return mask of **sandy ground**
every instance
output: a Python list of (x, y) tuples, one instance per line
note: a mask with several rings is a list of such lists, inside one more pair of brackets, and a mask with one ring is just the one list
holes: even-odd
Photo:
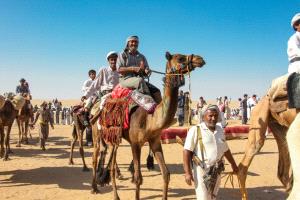
[[(100, 188), (101, 194), (94, 195), (90, 193), (91, 189), (91, 184), (92, 172), (82, 172), (82, 163), (77, 147), (75, 150), (74, 158), (75, 165), (71, 166), (67, 164), (70, 150), (71, 126), (66, 126), (58, 125), (51, 131), (49, 140), (47, 144), (47, 151), (43, 152), (39, 148), (37, 134), (36, 130), (31, 131), (32, 137), (29, 145), (24, 145), (20, 148), (16, 148), (17, 130), (15, 126), (12, 131), (11, 142), (11, 146), (14, 153), (10, 155), (11, 160), (5, 162), (0, 160), (0, 199), (11, 199), (9, 200), (28, 199), (36, 200), (43, 199), (70, 199), (74, 200), (79, 199), (112, 199), (112, 190), (111, 186)], [(276, 176), (277, 171), (278, 149), (272, 136), (268, 137), (260, 154), (256, 156), (249, 170), (248, 182), (248, 191), (251, 199), (258, 200), (276, 200), (285, 199), (285, 194), (282, 186)], [(177, 144), (167, 144), (163, 146), (166, 163), (171, 173), (171, 179), (169, 187), (169, 199), (195, 199), (194, 188), (185, 184), (184, 180), (182, 162), (182, 147)], [(155, 165), (155, 171), (148, 171), (145, 166), (148, 149), (146, 145), (142, 152), (142, 172), (144, 179), (143, 185), (141, 187), (141, 199), (161, 199), (162, 189), (162, 178), (160, 174), (159, 167)], [(124, 140), (119, 149), (117, 158), (121, 171), (124, 176), (124, 180), (117, 180), (119, 195), (121, 199), (134, 199), (135, 187), (131, 182), (131, 178), (127, 169), (132, 157), (129, 145)], [(224, 189), (224, 183), (225, 179), (223, 177), (218, 199), (224, 199), (229, 200), (240, 199), (239, 190), (231, 188), (228, 184)], [(239, 162), (245, 148), (246, 140), (232, 140), (228, 142), (230, 147), (237, 162)], [(85, 154), (88, 167), (91, 169), (91, 162), (92, 148), (85, 147)], [(231, 170), (227, 163), (225, 174)]]

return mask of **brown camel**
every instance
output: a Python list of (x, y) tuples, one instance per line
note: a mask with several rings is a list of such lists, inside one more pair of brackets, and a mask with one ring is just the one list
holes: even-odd
[[(291, 109), (275, 110), (280, 108), (279, 104), (273, 101), (269, 94), (267, 96), (263, 97), (261, 101), (256, 105), (251, 114), (250, 129), (248, 137), (248, 141), (243, 159), (239, 165), (239, 176), (244, 200), (248, 199), (247, 192), (245, 188), (245, 185), (248, 169), (255, 155), (259, 152), (263, 145), (265, 140), (265, 133), (268, 126), (271, 129), (277, 143), (279, 152), (279, 159), (277, 176), (284, 186), (289, 195), (288, 200), (294, 200), (299, 199), (299, 172), (299, 166), (300, 162), (299, 158), (300, 150), (300, 138), (298, 133), (300, 128), (300, 116), (296, 111), (296, 109)], [(278, 102), (286, 105), (287, 97), (280, 98)]]
[(73, 120), (73, 127), (72, 134), (71, 149), (69, 161), (69, 164), (72, 165), (74, 164), (73, 159), (73, 152), (76, 141), (79, 140), (79, 151), (82, 158), (83, 164), (83, 171), (89, 171), (88, 167), (86, 165), (84, 156), (83, 141), (83, 135), (85, 128), (85, 127), (83, 124), (84, 118), (82, 114), (73, 112), (71, 113)]
[[(134, 163), (134, 172), (132, 181), (136, 184), (136, 192), (135, 199), (140, 199), (140, 186), (142, 183), (142, 178), (140, 162), (141, 149), (145, 142), (149, 142), (150, 147), (153, 152), (161, 171), (164, 182), (162, 199), (167, 199), (168, 186), (170, 178), (169, 171), (166, 166), (163, 154), (160, 137), (161, 137), (161, 131), (165, 128), (169, 127), (172, 122), (176, 112), (178, 97), (178, 90), (180, 86), (184, 85), (184, 79), (183, 75), (193, 70), (197, 67), (202, 67), (205, 63), (201, 56), (193, 55), (186, 55), (176, 54), (172, 55), (167, 52), (166, 55), (167, 60), (166, 69), (166, 74), (164, 88), (164, 93), (162, 101), (158, 105), (154, 113), (149, 115), (142, 107), (137, 108), (130, 116), (130, 129), (123, 131), (122, 136), (124, 138), (130, 143), (132, 151)], [(100, 136), (99, 131), (93, 131), (94, 146), (93, 163), (93, 169), (92, 192), (97, 193), (98, 191), (96, 181), (97, 158), (100, 150)], [(109, 145), (112, 150), (112, 156), (110, 172), (114, 194), (114, 199), (119, 199), (116, 186), (115, 175), (115, 170), (116, 156), (118, 145)], [(97, 127), (93, 126), (94, 130)]]
[[(73, 159), (73, 153), (75, 145), (78, 139), (79, 139), (79, 149), (83, 162), (83, 171), (89, 171), (85, 163), (84, 153), (83, 144), (83, 138), (84, 130), (87, 128), (83, 125), (84, 117), (81, 113), (80, 113), (71, 112), (74, 123), (72, 131), (71, 152), (70, 150), (69, 164), (72, 165), (74, 164)], [(149, 147), (149, 154), (147, 160), (147, 168), (151, 171), (154, 167), (152, 156), (152, 153)], [(97, 130), (97, 124), (95, 120), (91, 121), (92, 126), (96, 127), (92, 128), (92, 132), (95, 130), (93, 129)], [(117, 178), (122, 178), (122, 177), (121, 173), (117, 165), (116, 169), (116, 173), (118, 174)], [(133, 161), (128, 169), (128, 170), (133, 173)], [(103, 158), (102, 162), (104, 162), (105, 161), (106, 153)], [(104, 142), (103, 145), (106, 149), (107, 147)], [(107, 151), (107, 149), (104, 150)], [(101, 165), (101, 163), (98, 164)], [(101, 170), (101, 168), (98, 169)]]
[(21, 144), (22, 140), (25, 144), (28, 144), (28, 131), (30, 119), (32, 123), (33, 121), (32, 117), (33, 115), (33, 109), (30, 102), (29, 97), (28, 99), (26, 95), (24, 96), (25, 100), (26, 98), (25, 103), (22, 108), (17, 117), (17, 121), (19, 132), (19, 138), (18, 142), (16, 146), (21, 148)]
[[(0, 128), (1, 144), (0, 157), (3, 158), (4, 156), (4, 160), (8, 160), (8, 155), (10, 152), (10, 148), (9, 144), (11, 128), (13, 124), (13, 123), (16, 118), (18, 114), (18, 110), (16, 110), (11, 102), (12, 101), (6, 100), (4, 105), (0, 110)], [(4, 129), (7, 125), (7, 129), (5, 132)], [(4, 148), (4, 142), (5, 144), (5, 151)]]

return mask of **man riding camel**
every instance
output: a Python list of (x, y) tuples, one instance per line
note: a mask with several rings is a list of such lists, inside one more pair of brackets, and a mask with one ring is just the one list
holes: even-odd
[(28, 84), (24, 78), (21, 78), (19, 82), (20, 82), (20, 86), (19, 84), (16, 88), (16, 94), (19, 95), (23, 96), (25, 94), (30, 94), (30, 92)]
[[(95, 99), (97, 95), (96, 96), (96, 92), (95, 94), (93, 94), (87, 98), (86, 98), (85, 102), (85, 106), (84, 121), (84, 125), (87, 127), (89, 124), (89, 111), (92, 105), (93, 99)], [(89, 79), (84, 82), (82, 87), (82, 91), (84, 92), (84, 95), (94, 81), (96, 77), (96, 71), (92, 69), (91, 71), (90, 69), (88, 73)]]
[[(111, 92), (112, 92), (113, 88), (119, 83), (119, 75), (116, 69), (116, 64), (118, 56), (118, 53), (114, 51), (110, 51), (107, 55), (106, 57), (109, 64), (109, 66), (108, 67), (104, 67), (100, 69), (98, 74), (89, 88), (87, 88), (82, 98), (80, 99), (83, 101), (93, 96), (97, 96), (97, 99), (101, 100), (102, 97), (107, 94)], [(86, 103), (85, 107), (86, 113), (92, 108), (93, 104), (92, 102), (90, 103)], [(89, 114), (85, 114), (85, 125), (90, 123), (89, 122)]]
[[(23, 78), (21, 78), (19, 82), (20, 82), (20, 86), (19, 84), (16, 88), (16, 94), (22, 96), (26, 99), (30, 101), (32, 98), (30, 91), (28, 82)], [(33, 108), (32, 104), (29, 101), (28, 108), (30, 113), (31, 121), (32, 123), (34, 119)], [(18, 113), (21, 114), (21, 111)]]
[(126, 46), (124, 50), (119, 54), (117, 62), (117, 69), (120, 74), (120, 86), (128, 88), (137, 89), (141, 93), (146, 94), (152, 96), (158, 104), (161, 100), (161, 95), (160, 90), (153, 85), (145, 81), (144, 77), (148, 77), (151, 72), (146, 57), (138, 51), (139, 40), (138, 36), (129, 36), (126, 41)]
[(289, 38), (288, 43), (287, 51), (289, 63), (288, 72), (290, 74), (294, 72), (300, 73), (300, 13), (298, 13), (292, 18), (291, 23), (292, 28), (295, 30), (295, 33)]

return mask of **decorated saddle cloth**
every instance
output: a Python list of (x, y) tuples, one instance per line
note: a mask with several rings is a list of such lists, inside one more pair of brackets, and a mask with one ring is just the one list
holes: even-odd
[(101, 110), (99, 120), (100, 129), (102, 134), (102, 138), (108, 143), (119, 144), (121, 141), (122, 131), (129, 128), (129, 124), (130, 114), (133, 108), (140, 106), (144, 108), (148, 113), (153, 113), (155, 109), (156, 105), (153, 99), (147, 95), (140, 94), (136, 90), (132, 91), (131, 89), (121, 87), (120, 85), (117, 85), (111, 94), (106, 99)]

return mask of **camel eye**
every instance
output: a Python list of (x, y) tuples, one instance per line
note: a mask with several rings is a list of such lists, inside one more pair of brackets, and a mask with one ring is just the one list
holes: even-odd
[(176, 60), (180, 63), (184, 63), (186, 60), (186, 58), (184, 57), (180, 57)]

